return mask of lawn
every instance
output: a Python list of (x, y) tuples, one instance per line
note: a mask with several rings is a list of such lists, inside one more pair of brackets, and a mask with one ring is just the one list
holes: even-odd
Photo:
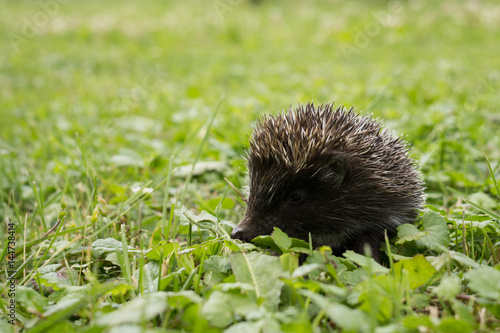
[[(0, 221), (0, 332), (341, 332), (484, 332), (500, 330), (500, 5), (497, 0), (320, 1), (222, 0), (200, 1), (62, 0), (18, 1), (0, 0)], [(415, 225), (402, 225), (397, 236), (382, 247), (391, 260), (383, 266), (366, 257), (348, 251), (343, 257), (333, 257), (327, 248), (310, 249), (308, 244), (291, 239), (278, 229), (252, 244), (231, 240), (229, 234), (245, 213), (245, 203), (239, 192), (247, 186), (245, 155), (249, 135), (260, 116), (310, 101), (331, 102), (374, 115), (398, 135), (403, 133), (421, 167), (428, 202)]]

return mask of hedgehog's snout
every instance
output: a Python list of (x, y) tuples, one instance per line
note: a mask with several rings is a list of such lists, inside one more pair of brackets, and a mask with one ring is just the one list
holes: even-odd
[(231, 238), (234, 239), (238, 239), (245, 242), (249, 242), (258, 235), (258, 233), (256, 234), (255, 226), (252, 224), (250, 219), (246, 216), (240, 221), (240, 222), (233, 230), (231, 234)]
[(246, 230), (238, 225), (233, 230), (231, 234), (231, 238), (234, 239), (238, 239), (245, 242), (249, 242), (251, 240), (248, 238), (248, 234), (244, 231)]

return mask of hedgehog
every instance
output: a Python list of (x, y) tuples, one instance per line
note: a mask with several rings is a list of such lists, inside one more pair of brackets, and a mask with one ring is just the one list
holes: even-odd
[(248, 167), (248, 195), (245, 215), (232, 232), (231, 237), (247, 242), (258, 236), (272, 233), (274, 227), (278, 227), (291, 237), (308, 241), (310, 236), (314, 247), (326, 245), (330, 247), (334, 255), (342, 255), (347, 249), (363, 254), (369, 251), (375, 260), (381, 261), (380, 245), (384, 241), (386, 231), (389, 237), (395, 236), (397, 226), (415, 221), (424, 202), (424, 187), (417, 164), (409, 154), (408, 145), (404, 138), (382, 128), (382, 123), (368, 115), (363, 115), (352, 108), (348, 110), (342, 106), (335, 109), (333, 103), (324, 103), (315, 108), (313, 102), (282, 112), (275, 116), (264, 116), (254, 129), (246, 156)]

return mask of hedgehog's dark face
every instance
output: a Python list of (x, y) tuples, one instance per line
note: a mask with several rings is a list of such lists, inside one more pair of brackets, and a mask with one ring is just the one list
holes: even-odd
[[(274, 227), (278, 227), (292, 237), (308, 240), (309, 233), (316, 234), (325, 232), (333, 233), (336, 225), (341, 231), (343, 222), (341, 205), (335, 205), (346, 198), (347, 194), (346, 190), (351, 178), (351, 171), (350, 162), (343, 156), (339, 154), (332, 154), (327, 156), (315, 157), (316, 167), (304, 167), (300, 169), (293, 166), (287, 166), (274, 160), (249, 160), (249, 194), (245, 216), (233, 231), (232, 238), (249, 241), (260, 235), (270, 234)], [(334, 212), (335, 206), (339, 206), (338, 214)]]

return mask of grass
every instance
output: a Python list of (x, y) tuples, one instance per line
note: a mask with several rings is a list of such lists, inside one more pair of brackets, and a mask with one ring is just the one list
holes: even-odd
[[(499, 212), (500, 119), (498, 115), (500, 75), (499, 6), (495, 1), (331, 1), (193, 1), (188, 4), (181, 1), (85, 1), (0, 1), (1, 58), (0, 63), (0, 200), (1, 331), (9, 332), (157, 332), (161, 331), (210, 332), (263, 331), (267, 332), (402, 331), (448, 332), (491, 331), (500, 329)], [(372, 113), (394, 131), (405, 134), (420, 162), (427, 189), (427, 205), (419, 223), (399, 229), (399, 238), (386, 246), (392, 262), (386, 268), (352, 252), (336, 259), (325, 248), (311, 252), (308, 245), (291, 239), (278, 230), (255, 245), (231, 241), (227, 235), (244, 214), (244, 204), (237, 192), (246, 184), (244, 155), (252, 125), (260, 115), (309, 101), (332, 101)], [(15, 326), (9, 324), (10, 303), (16, 299)], [(298, 253), (310, 253), (307, 261), (299, 266)], [(281, 256), (266, 255), (269, 246)], [(10, 256), (14, 238), (15, 260)]]

